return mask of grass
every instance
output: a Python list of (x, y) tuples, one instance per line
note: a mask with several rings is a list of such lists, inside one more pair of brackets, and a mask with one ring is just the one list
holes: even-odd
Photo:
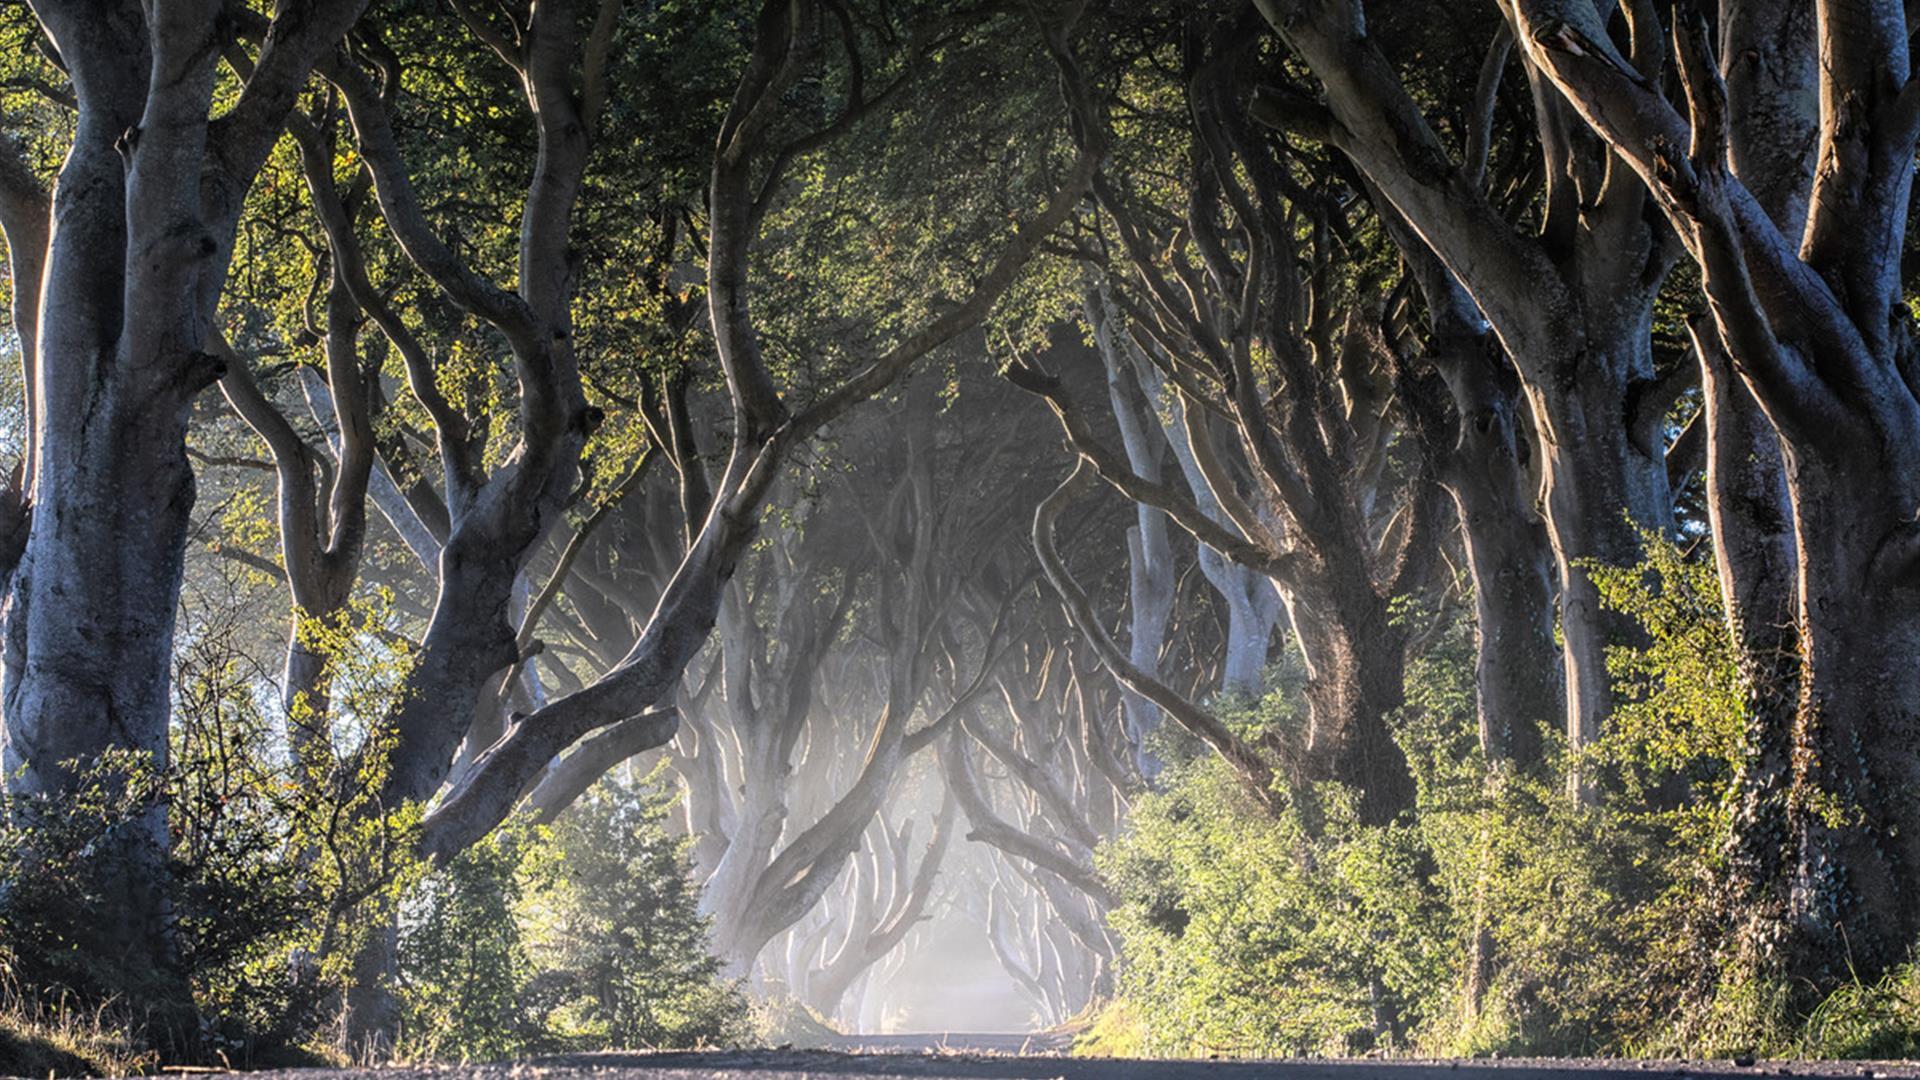
[(27, 1077), (118, 1077), (151, 1072), (159, 1063), (158, 1056), (140, 1045), (128, 1024), (120, 1021), (111, 1006), (94, 1009), (33, 1007), (14, 995), (0, 1000), (0, 1074)]
[(1810, 1057), (1887, 1060), (1920, 1058), (1920, 968), (1903, 964), (1872, 985), (1854, 982), (1829, 995), (1808, 1017), (1796, 1049), (1800, 1055)]

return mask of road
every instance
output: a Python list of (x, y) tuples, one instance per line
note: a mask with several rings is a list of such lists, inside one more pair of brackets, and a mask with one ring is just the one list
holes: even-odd
[[(1210, 1061), (1142, 1061), (944, 1051), (910, 1052), (773, 1051), (710, 1053), (617, 1053), (556, 1057), (503, 1065), (320, 1072), (251, 1073), (248, 1080), (629, 1080), (841, 1080), (848, 1078), (895, 1077), (916, 1080), (1621, 1080), (1630, 1075), (1655, 1080), (1755, 1080), (1762, 1077), (1792, 1076), (1830, 1080), (1920, 1080), (1920, 1064), (1777, 1062), (1743, 1065), (1727, 1062), (1560, 1060), (1384, 1061), (1364, 1060)], [(983, 1036), (945, 1036), (946, 1046), (979, 1045)]]
[(1073, 1036), (1056, 1032), (1002, 1033), (925, 1032), (884, 1035), (846, 1035), (829, 1040), (823, 1049), (860, 1054), (892, 1054), (897, 1055), (966, 1053), (1023, 1056), (1049, 1056), (1065, 1053), (1071, 1046)]

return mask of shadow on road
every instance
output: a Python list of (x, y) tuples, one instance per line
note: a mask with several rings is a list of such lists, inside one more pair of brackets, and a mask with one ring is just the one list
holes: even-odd
[(1023, 1057), (958, 1054), (846, 1053), (827, 1051), (763, 1051), (726, 1053), (605, 1054), (541, 1060), (540, 1066), (614, 1071), (670, 1080), (751, 1076), (765, 1080), (830, 1080), (841, 1077), (911, 1077), (926, 1080), (1252, 1080), (1271, 1077), (1277, 1080), (1622, 1080), (1623, 1074), (1668, 1080), (1675, 1077), (1716, 1078), (1779, 1076), (1846, 1078), (1920, 1076), (1920, 1068), (1864, 1067), (1858, 1063), (1764, 1063), (1744, 1067), (1725, 1062), (1482, 1061), (1459, 1062), (1350, 1060), (1226, 1061), (1146, 1061), (1053, 1057)]

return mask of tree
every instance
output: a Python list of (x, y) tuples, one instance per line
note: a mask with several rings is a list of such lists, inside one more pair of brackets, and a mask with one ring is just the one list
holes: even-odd
[[(1612, 704), (1604, 658), (1608, 643), (1633, 640), (1632, 627), (1603, 610), (1583, 562), (1629, 567), (1639, 561), (1639, 529), (1666, 530), (1672, 520), (1662, 429), (1669, 406), (1692, 372), (1663, 380), (1652, 350), (1653, 305), (1676, 255), (1669, 232), (1646, 211), (1643, 187), (1608, 176), (1605, 155), (1544, 85), (1530, 49), (1521, 54), (1534, 101), (1528, 150), (1537, 149), (1543, 193), (1534, 236), (1522, 232), (1530, 198), (1510, 208), (1486, 190), (1478, 146), (1468, 146), (1467, 165), (1443, 143), (1387, 53), (1387, 36), (1370, 30), (1369, 17), (1383, 14), (1356, 1), (1258, 0), (1257, 7), (1291, 52), (1307, 65), (1325, 100), (1276, 84), (1264, 87), (1258, 108), (1269, 123), (1328, 145), (1349, 159), (1458, 279), (1513, 361), (1528, 399), (1540, 447), (1547, 527), (1558, 564), (1568, 741), (1577, 748), (1593, 743)], [(1660, 36), (1639, 7), (1632, 22), (1633, 63), (1655, 70)], [(1492, 51), (1504, 58), (1507, 46), (1499, 30)], [(1591, 786), (1576, 778), (1575, 793), (1593, 796)]]
[[(205, 349), (244, 198), (309, 73), (361, 13), (361, 0), (318, 0), (286, 5), (251, 38), (254, 55), (237, 45), (222, 5), (208, 1), (158, 6), (53, 2), (34, 9), (76, 101), (75, 131), (51, 203), (50, 224), (39, 225), (31, 190), (12, 172), (6, 230), (19, 306), (38, 304), (38, 314), (22, 322), (30, 431), (22, 489), (8, 509), (27, 516), (24, 544), (10, 552), (5, 654), (6, 773), (13, 793), (59, 800), (83, 763), (120, 749), (165, 767), (173, 630), (194, 484), (184, 448), (189, 405), (221, 373), (222, 363)], [(121, 847), (115, 879), (102, 887), (125, 898), (117, 947), (165, 974), (172, 965), (164, 897), (165, 810), (158, 806), (114, 842)], [(218, 60), (227, 53), (241, 59), (239, 95), (216, 115), (214, 97)], [(144, 1003), (161, 1016), (175, 1016), (185, 997), (176, 984)]]
[[(1033, 373), (1015, 371), (1022, 383), (1050, 400), (1076, 450), (1119, 490), (1164, 507), (1197, 537), (1273, 579), (1309, 675), (1309, 724), (1288, 763), (1303, 777), (1344, 780), (1360, 790), (1369, 820), (1384, 821), (1412, 805), (1412, 781), (1386, 726), (1400, 701), (1409, 628), (1390, 617), (1389, 603), (1422, 588), (1431, 569), (1437, 502), (1425, 477), (1394, 458), (1389, 355), (1368, 313), (1378, 303), (1335, 277), (1335, 200), (1326, 190), (1296, 185), (1287, 160), (1255, 130), (1244, 105), (1232, 97), (1250, 48), (1244, 26), (1223, 20), (1188, 34), (1182, 55), (1186, 126), (1173, 137), (1184, 144), (1189, 175), (1162, 197), (1116, 170), (1096, 179), (1095, 191), (1126, 261), (1124, 301), (1142, 353), (1187, 422), (1183, 445), (1193, 462), (1192, 499), (1142, 477), (1094, 442), (1062, 389)], [(1228, 452), (1219, 448), (1215, 421), (1234, 435)], [(1081, 127), (1100, 123), (1087, 105)]]
[[(1820, 0), (1810, 5), (1818, 31), (1816, 65), (1768, 33), (1779, 25), (1806, 27), (1806, 4), (1727, 4), (1720, 13), (1729, 74), (1721, 72), (1703, 20), (1675, 26), (1675, 54), (1686, 98), (1684, 116), (1648, 78), (1628, 78), (1596, 12), (1587, 5), (1527, 2), (1508, 5), (1522, 43), (1551, 85), (1641, 180), (1699, 268), (1714, 332), (1702, 342), (1703, 367), (1717, 382), (1708, 404), (1724, 426), (1742, 421), (1742, 388), (1763, 408), (1784, 446), (1792, 498), (1801, 686), (1791, 729), (1755, 732), (1753, 798), (1774, 803), (1754, 824), (1785, 818), (1785, 844), (1756, 867), (1753, 899), (1784, 909), (1760, 926), (1788, 973), (1825, 988), (1850, 973), (1872, 976), (1899, 959), (1918, 928), (1906, 872), (1916, 855), (1911, 800), (1898, 794), (1912, 784), (1917, 624), (1904, 598), (1914, 589), (1911, 458), (1920, 444), (1920, 404), (1906, 372), (1913, 348), (1900, 271), (1920, 120), (1920, 92), (1909, 71), (1907, 12), (1897, 3), (1846, 5)], [(1750, 651), (1759, 615), (1749, 575), (1769, 570), (1777, 552), (1740, 545), (1723, 554), (1723, 590)], [(1741, 492), (1717, 490), (1723, 538)], [(1786, 717), (1775, 707), (1756, 718), (1776, 725)]]
[(876, 106), (854, 77), (845, 108), (824, 127), (781, 142), (784, 132), (776, 126), (782, 96), (802, 73), (796, 60), (818, 25), (790, 6), (770, 2), (761, 12), (752, 55), (724, 125), (713, 168), (707, 281), (715, 345), (731, 398), (733, 434), (726, 465), (711, 485), (711, 508), (633, 649), (599, 680), (536, 711), (511, 728), (427, 819), (423, 843), (429, 853), (455, 849), (498, 822), (515, 805), (524, 786), (560, 751), (590, 731), (633, 715), (663, 699), (705, 639), (718, 613), (721, 594), (757, 524), (758, 511), (787, 457), (843, 412), (882, 391), (926, 354), (980, 322), (1011, 284), (1040, 240), (1067, 216), (1091, 172), (1092, 157), (1082, 152), (1038, 214), (1024, 221), (962, 297), (796, 411), (785, 401), (763, 357), (751, 315), (749, 273), (753, 241), (793, 159), (858, 121)]

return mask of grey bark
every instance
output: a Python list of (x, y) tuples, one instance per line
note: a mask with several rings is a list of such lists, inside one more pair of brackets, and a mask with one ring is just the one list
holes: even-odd
[[(1536, 501), (1530, 442), (1518, 378), (1466, 291), (1391, 205), (1376, 197), (1376, 206), (1426, 302), (1431, 329), (1417, 363), (1435, 374), (1409, 371), (1416, 364), (1400, 361), (1400, 381), (1414, 430), (1437, 477), (1453, 497), (1474, 596), (1476, 702), (1481, 748), (1489, 762), (1509, 762), (1525, 770), (1542, 761), (1544, 726), (1564, 714), (1554, 620), (1556, 574), (1552, 551)], [(1432, 382), (1442, 383), (1453, 408), (1447, 416)]]
[[(1280, 599), (1271, 581), (1203, 543), (1196, 550), (1202, 574), (1228, 609), (1228, 624), (1220, 680), (1221, 691), (1233, 695), (1256, 696), (1261, 692), (1273, 631), (1281, 613)], [(1146, 398), (1154, 420), (1172, 452), (1196, 506), (1211, 519), (1225, 527), (1231, 524), (1199, 463), (1193, 444), (1195, 430), (1209, 432), (1211, 421), (1206, 415), (1191, 413), (1185, 399), (1171, 387), (1162, 371), (1129, 336), (1120, 336), (1117, 342)]]
[[(1136, 504), (1136, 523), (1127, 533), (1129, 568), (1129, 661), (1157, 677), (1175, 598), (1175, 576), (1166, 515), (1148, 504)], [(1122, 439), (1123, 447), (1133, 471), (1153, 483), (1161, 482), (1162, 442), (1149, 436), (1136, 404), (1128, 365), (1122, 358), (1122, 344), (1110, 298), (1098, 287), (1088, 287), (1082, 307), (1106, 370), (1108, 395)], [(1128, 736), (1140, 775), (1150, 782), (1157, 776), (1162, 765), (1144, 744), (1161, 720), (1157, 705), (1128, 690), (1123, 703)]]
[[(1735, 646), (1747, 713), (1728, 870), (1740, 905), (1739, 960), (1756, 977), (1777, 976), (1774, 948), (1792, 906), (1792, 874), (1778, 840), (1792, 829), (1794, 715), (1799, 703), (1798, 580), (1793, 504), (1779, 435), (1735, 366), (1710, 319), (1701, 317), (1690, 326), (1701, 372), (1707, 440), (1707, 501), (1725, 616)], [(1819, 135), (1816, 38), (1812, 0), (1724, 0), (1720, 14), (1720, 55), (1727, 58), (1728, 165), (1785, 236), (1805, 230)]]

